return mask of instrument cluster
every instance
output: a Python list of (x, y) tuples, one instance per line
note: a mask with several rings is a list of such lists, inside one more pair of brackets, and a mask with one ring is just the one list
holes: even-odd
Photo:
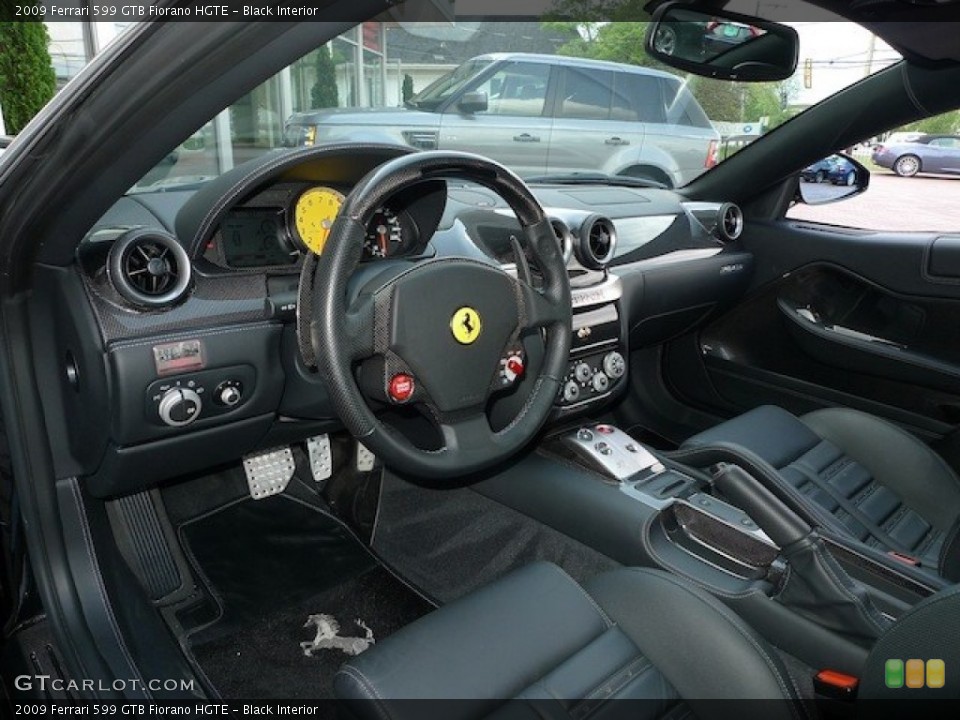
[[(208, 244), (204, 256), (216, 264), (231, 269), (277, 268), (294, 265), (307, 253), (322, 254), (345, 197), (341, 190), (323, 185), (272, 187), (226, 213), (217, 232)], [(421, 249), (420, 235), (417, 223), (400, 201), (377, 208), (368, 225), (363, 244), (363, 261), (370, 261), (414, 254)]]

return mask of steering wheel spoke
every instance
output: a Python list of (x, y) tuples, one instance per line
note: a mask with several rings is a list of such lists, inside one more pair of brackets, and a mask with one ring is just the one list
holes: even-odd
[(441, 421), (440, 428), (445, 443), (446, 451), (466, 460), (480, 462), (496, 453), (498, 449), (497, 437), (490, 427), (486, 414), (482, 410), (475, 413), (453, 421)]
[(347, 353), (351, 361), (359, 361), (367, 359), (376, 354), (377, 350), (375, 342), (375, 301), (373, 296), (369, 294), (362, 294), (348, 308), (345, 319), (345, 329), (347, 344)]
[(525, 329), (546, 328), (565, 322), (569, 322), (569, 308), (565, 308), (551, 300), (538, 290), (524, 282), (518, 281), (525, 310)]

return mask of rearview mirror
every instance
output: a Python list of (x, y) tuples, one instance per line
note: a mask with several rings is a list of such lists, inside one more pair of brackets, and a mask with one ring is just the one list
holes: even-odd
[(714, 9), (704, 10), (692, 9), (688, 3), (669, 2), (655, 11), (646, 36), (646, 54), (670, 66), (701, 76), (736, 81), (776, 81), (790, 78), (796, 70), (799, 56), (799, 36), (794, 28), (776, 23)]
[(459, 111), (466, 113), (473, 113), (486, 111), (488, 108), (488, 97), (486, 92), (481, 91), (465, 92), (456, 105)]
[(843, 154), (834, 154), (808, 166), (801, 171), (800, 176), (799, 199), (807, 205), (821, 205), (849, 198), (864, 192), (869, 185), (870, 171), (857, 161)]

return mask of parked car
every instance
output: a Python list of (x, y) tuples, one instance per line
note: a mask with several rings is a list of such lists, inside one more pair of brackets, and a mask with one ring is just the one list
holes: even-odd
[(715, 163), (719, 135), (680, 77), (668, 73), (629, 65), (557, 56), (512, 53), (484, 55), (471, 59), (408, 101), (405, 108), (359, 109), (317, 109), (292, 115), (285, 126), (285, 143), (291, 146), (317, 144), (334, 140), (364, 140), (406, 144), (421, 149), (475, 151), (507, 164), (524, 176), (588, 171), (645, 178), (670, 187), (682, 186)]
[(714, 20), (707, 23), (703, 39), (705, 51), (711, 54), (718, 54), (724, 52), (734, 46), (739, 45), (762, 35), (763, 31), (759, 28), (747, 24), (736, 22), (723, 22)]
[(838, 155), (832, 155), (808, 166), (801, 171), (801, 177), (802, 181), (821, 183), (828, 181), (835, 185), (854, 185), (857, 177), (855, 168), (848, 160)]
[(877, 146), (872, 154), (872, 159), (875, 164), (892, 170), (901, 177), (911, 177), (921, 173), (960, 174), (960, 135), (923, 135), (912, 140), (892, 143), (888, 141)]

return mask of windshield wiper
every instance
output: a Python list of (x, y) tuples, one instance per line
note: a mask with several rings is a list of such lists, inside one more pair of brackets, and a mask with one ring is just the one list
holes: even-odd
[(134, 194), (161, 193), (175, 191), (181, 191), (191, 189), (198, 189), (215, 177), (215, 176), (194, 175), (196, 176), (186, 176), (178, 178), (165, 179), (149, 185), (138, 185), (128, 190), (127, 195)]
[(666, 185), (652, 179), (619, 175), (611, 175), (603, 173), (576, 172), (574, 173), (533, 176), (525, 178), (526, 183), (543, 184), (558, 184), (565, 185), (596, 184), (614, 186), (636, 187), (662, 189), (669, 189)]

